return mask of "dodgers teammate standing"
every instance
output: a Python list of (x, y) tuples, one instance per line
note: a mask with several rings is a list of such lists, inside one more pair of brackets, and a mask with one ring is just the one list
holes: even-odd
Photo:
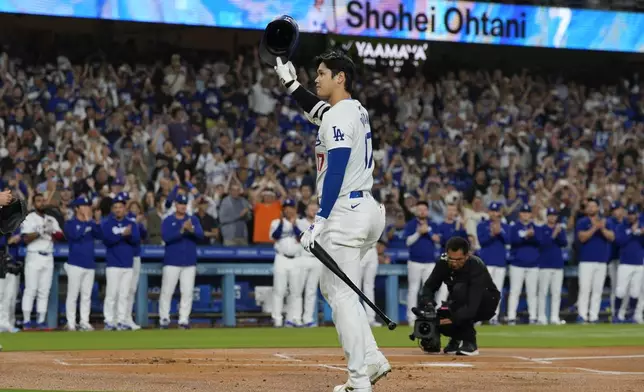
[[(362, 288), (363, 294), (364, 292), (368, 299), (375, 303), (375, 281), (379, 262), (378, 261), (378, 255), (375, 243), (374, 246), (366, 252), (361, 261), (361, 275), (357, 286)], [(365, 307), (365, 309), (369, 323), (373, 327), (380, 327), (383, 325), (376, 321), (376, 316), (374, 310), (369, 307)]]
[(557, 223), (558, 215), (557, 211), (553, 208), (547, 208), (547, 223), (539, 229), (540, 233), (539, 235), (541, 247), (538, 262), (539, 268), (538, 291), (538, 323), (542, 325), (548, 324), (546, 312), (546, 302), (548, 293), (550, 293), (551, 301), (550, 324), (561, 324), (560, 316), (561, 296), (564, 274), (564, 261), (562, 252), (562, 248), (568, 245), (565, 223)]
[(520, 295), (525, 281), (526, 293), (529, 317), (529, 321), (532, 325), (537, 323), (537, 290), (539, 270), (538, 265), (539, 249), (540, 243), (538, 239), (538, 229), (532, 220), (532, 212), (531, 208), (528, 204), (524, 204), (521, 208), (519, 214), (519, 221), (511, 226), (511, 241), (514, 258), (509, 268), (510, 288), (508, 303), (508, 324), (512, 325), (516, 324), (516, 314)]
[[(283, 202), (283, 217), (272, 221), (270, 227), (270, 235), (274, 242), (275, 256), (273, 272), (272, 318), (275, 327), (283, 327), (283, 310), (284, 300), (288, 289), (289, 293), (286, 326), (293, 327), (301, 325), (302, 293), (301, 280), (299, 276), (300, 270), (296, 265), (301, 249), (299, 238), (302, 233), (296, 224), (297, 213), (295, 200), (288, 199)], [(299, 309), (299, 312), (294, 309)]]
[(578, 272), (579, 287), (578, 304), (578, 323), (593, 322), (598, 322), (602, 294), (607, 271), (607, 264), (610, 258), (611, 246), (615, 238), (612, 223), (599, 217), (599, 211), (598, 202), (593, 199), (588, 199), (585, 208), (586, 216), (578, 220), (576, 226), (576, 239), (580, 242), (578, 257), (579, 261)]
[[(620, 254), (619, 246), (616, 239), (611, 245), (611, 252), (610, 261), (608, 265), (607, 272), (611, 286), (611, 309), (615, 309), (614, 299), (615, 301), (615, 292), (617, 284), (617, 269), (619, 264)], [(624, 209), (619, 201), (611, 202), (611, 216), (607, 219), (613, 227), (617, 228), (618, 225), (622, 224), (624, 217)], [(617, 313), (615, 310), (614, 317)]]
[[(315, 149), (317, 168), (317, 191), (321, 206), (313, 223), (301, 237), (302, 246), (309, 250), (318, 241), (353, 282), (358, 282), (360, 275), (360, 261), (382, 234), (385, 224), (385, 209), (372, 197), (371, 190), (373, 183), (373, 160), (372, 139), (368, 112), (359, 102), (351, 98), (355, 73), (355, 65), (349, 57), (340, 52), (329, 51), (316, 58), (317, 74), (315, 81), (318, 96), (330, 103), (322, 102), (297, 82), (293, 65), (289, 62), (283, 65), (280, 59), (275, 69), (281, 81), (312, 122), (320, 124)], [(320, 289), (332, 308), (334, 322), (348, 362), (349, 379), (345, 384), (336, 386), (334, 392), (354, 391), (359, 392), (372, 392), (371, 385), (391, 371), (390, 364), (378, 348), (365, 312), (357, 294), (327, 268), (323, 268)]]
[(46, 329), (45, 320), (53, 274), (54, 265), (53, 250), (54, 246), (53, 241), (63, 239), (63, 234), (57, 221), (54, 217), (45, 214), (45, 200), (43, 194), (35, 194), (32, 199), (35, 210), (28, 215), (22, 225), (21, 231), (27, 247), (24, 270), (25, 280), (25, 287), (22, 300), (23, 322), (23, 329), (32, 329), (31, 317), (34, 301), (37, 295), (38, 329)]
[[(300, 270), (300, 278), (304, 293), (304, 297), (303, 310), (293, 309), (296, 315), (302, 314), (302, 322), (304, 327), (310, 327), (317, 326), (317, 317), (314, 313), (318, 287), (323, 268), (323, 264), (307, 250), (302, 249), (299, 257), (296, 263)], [(306, 231), (310, 225), (314, 222), (319, 206), (316, 202), (311, 202), (307, 205), (305, 217), (297, 220), (296, 224), (301, 232)]]
[[(409, 250), (408, 271), (407, 318), (409, 325), (413, 327), (416, 317), (411, 309), (417, 306), (419, 292), (430, 275), (436, 265), (437, 255), (440, 251), (441, 237), (437, 225), (428, 219), (428, 204), (424, 201), (419, 201), (416, 205), (416, 218), (411, 220), (407, 223), (405, 231), (406, 243)], [(447, 286), (443, 284), (439, 290), (435, 299), (436, 303), (440, 305), (447, 297)]]
[(101, 225), (101, 230), (103, 241), (106, 247), (106, 291), (103, 310), (105, 322), (105, 330), (131, 330), (128, 321), (127, 299), (133, 272), (133, 262), (135, 246), (140, 239), (138, 225), (132, 223), (126, 218), (125, 197), (119, 193), (113, 200), (112, 213)]
[[(138, 287), (141, 264), (141, 241), (147, 238), (147, 231), (145, 226), (141, 220), (142, 215), (137, 216), (134, 212), (127, 212), (127, 219), (131, 221), (135, 225), (137, 225), (140, 233), (140, 240), (134, 246), (133, 271), (131, 282), (128, 294), (127, 305), (127, 324), (134, 330), (138, 330), (142, 328), (134, 322), (132, 315), (133, 307), (137, 289)], [(129, 193), (123, 192), (124, 198), (129, 202)]]
[[(613, 314), (613, 322), (632, 322), (637, 304), (642, 288), (642, 284), (644, 269), (644, 215), (638, 216), (639, 212), (636, 205), (630, 205), (627, 210), (627, 217), (615, 230), (616, 241), (619, 246), (620, 252), (620, 261), (617, 271), (617, 281), (615, 293), (615, 302)], [(627, 309), (622, 309), (622, 305), (624, 298), (628, 295), (629, 297), (628, 308), (631, 314), (627, 317), (625, 315)]]
[(188, 196), (179, 194), (174, 201), (175, 213), (165, 218), (162, 224), (162, 237), (165, 244), (164, 264), (162, 278), (161, 294), (159, 300), (160, 327), (164, 329), (168, 327), (170, 322), (170, 303), (178, 281), (179, 281), (181, 297), (179, 307), (179, 317), (178, 324), (181, 329), (189, 329), (189, 318), (192, 306), (196, 272), (197, 252), (197, 241), (204, 239), (204, 232), (197, 216), (187, 214)]
[[(18, 292), (20, 280), (20, 274), (15, 274), (7, 272), (5, 278), (0, 279), (0, 332), (10, 332), (12, 333), (19, 332), (19, 329), (15, 327), (15, 316), (16, 300)], [(21, 241), (20, 228), (17, 228), (11, 236), (0, 236), (0, 248), (8, 247), (8, 251), (12, 258), (16, 261), (18, 256), (18, 247)]]
[[(509, 226), (501, 221), (501, 204), (496, 202), (491, 202), (488, 208), (488, 214), (490, 219), (481, 221), (477, 226), (477, 236), (480, 247), (479, 253), (480, 257), (485, 263), (495, 285), (501, 294), (503, 290), (506, 274), (506, 245), (510, 245), (511, 241), (510, 230)], [(494, 317), (489, 320), (490, 324), (498, 324), (498, 320), (501, 301), (499, 301)]]
[(64, 266), (68, 279), (68, 285), (66, 301), (67, 330), (76, 331), (76, 313), (77, 301), (80, 293), (80, 317), (79, 330), (90, 331), (94, 329), (89, 322), (91, 303), (91, 296), (95, 275), (95, 267), (94, 240), (101, 238), (100, 226), (94, 221), (91, 206), (91, 201), (85, 197), (80, 197), (71, 202), (75, 212), (75, 216), (64, 224), (64, 233), (68, 241), (69, 251), (68, 260)]

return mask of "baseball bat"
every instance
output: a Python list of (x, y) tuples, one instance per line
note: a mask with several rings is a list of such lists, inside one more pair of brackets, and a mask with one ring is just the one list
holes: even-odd
[(337, 276), (343, 281), (377, 314), (387, 323), (389, 330), (394, 330), (398, 325), (394, 322), (363, 293), (340, 268), (336, 262), (332, 258), (316, 240), (313, 247), (310, 250), (313, 255), (318, 259)]

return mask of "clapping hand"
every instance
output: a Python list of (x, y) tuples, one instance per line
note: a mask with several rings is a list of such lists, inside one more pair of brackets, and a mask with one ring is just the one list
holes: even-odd
[(5, 206), (10, 204), (13, 198), (12, 193), (11, 195), (11, 190), (6, 190), (1, 192), (0, 193), (0, 206)]
[(183, 229), (189, 232), (193, 232), (194, 230), (194, 226), (192, 223), (191, 219), (189, 219), (185, 221), (183, 225)]
[(132, 226), (130, 225), (128, 225), (125, 229), (122, 234), (124, 236), (130, 236), (132, 232)]

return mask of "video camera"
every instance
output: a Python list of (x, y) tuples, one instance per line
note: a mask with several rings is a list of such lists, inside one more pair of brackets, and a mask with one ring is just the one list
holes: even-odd
[(414, 326), (414, 331), (409, 337), (411, 341), (418, 339), (419, 341), (419, 346), (424, 352), (431, 353), (439, 353), (441, 349), (440, 334), (439, 329), (440, 321), (440, 317), (433, 302), (427, 302), (427, 304), (421, 309), (414, 307), (410, 310), (417, 316)]

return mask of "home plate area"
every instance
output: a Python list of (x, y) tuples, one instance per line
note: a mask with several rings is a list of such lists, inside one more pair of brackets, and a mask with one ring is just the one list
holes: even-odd
[[(347, 377), (345, 359), (340, 349), (231, 349), (223, 350), (82, 351), (72, 352), (4, 352), (1, 368), (0, 388), (37, 388), (79, 390), (125, 391), (149, 391), (153, 392), (203, 390), (227, 392), (242, 391), (259, 391), (263, 392), (284, 391), (331, 392), (334, 385), (343, 383)], [(555, 349), (481, 349), (481, 355), (476, 357), (462, 357), (425, 354), (414, 348), (395, 348), (383, 350), (392, 364), (393, 372), (375, 386), (373, 391), (488, 391), (492, 388), (501, 391), (527, 390), (532, 391), (630, 391), (640, 390), (644, 376), (644, 347), (620, 347), (616, 348)]]

